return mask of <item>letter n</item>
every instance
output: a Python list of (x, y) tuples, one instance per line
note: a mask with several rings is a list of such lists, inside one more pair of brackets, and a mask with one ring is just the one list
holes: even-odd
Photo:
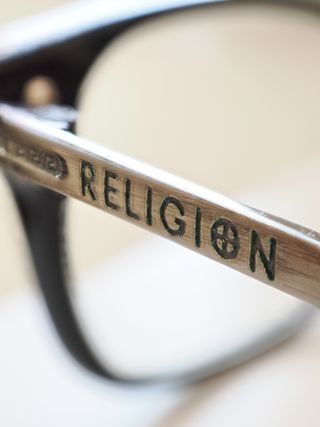
[(258, 234), (255, 230), (252, 230), (251, 237), (251, 244), (249, 261), (249, 265), (252, 272), (256, 272), (256, 263), (257, 253), (259, 257), (267, 276), (269, 280), (273, 281), (275, 277), (275, 268), (276, 248), (277, 242), (275, 238), (270, 238), (269, 249), (269, 256), (267, 257), (264, 250), (261, 240)]

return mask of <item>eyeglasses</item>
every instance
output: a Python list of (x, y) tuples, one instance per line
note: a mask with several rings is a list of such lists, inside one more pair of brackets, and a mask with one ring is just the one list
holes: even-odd
[[(1, 93), (0, 118), (0, 156), (21, 215), (39, 282), (55, 325), (64, 343), (79, 362), (92, 371), (109, 379), (139, 382), (138, 375), (128, 379), (102, 361), (90, 344), (90, 335), (80, 324), (70, 296), (70, 288), (65, 270), (64, 225), (64, 207), (66, 198), (71, 197), (174, 242), (210, 259), (314, 305), (318, 305), (320, 300), (319, 280), (320, 272), (320, 235), (315, 231), (250, 207), (140, 161), (75, 135), (77, 98), (84, 78), (94, 61), (108, 43), (112, 43), (124, 36), (130, 38), (133, 30), (149, 25), (149, 30), (173, 18), (185, 22), (193, 21), (195, 15), (207, 17), (221, 8), (241, 7), (243, 2), (187, 2), (139, 9), (114, 16), (107, 11), (107, 6), (100, 2), (74, 5), (4, 30), (0, 56)], [(311, 2), (279, 2), (265, 1), (265, 5), (290, 13), (297, 8), (299, 15), (313, 19), (319, 12), (318, 5)], [(229, 156), (233, 156), (232, 148), (217, 145), (212, 160), (212, 167), (223, 161), (228, 175)], [(286, 328), (270, 341), (269, 336), (257, 351), (250, 348), (249, 355), (253, 354), (289, 336)], [(188, 378), (196, 378), (212, 373), (210, 362), (192, 371)], [(248, 357), (248, 347), (245, 353), (222, 361), (220, 368), (233, 364)], [(200, 170), (198, 146), (200, 141), (194, 141), (194, 171)], [(40, 93), (44, 93), (44, 101), (33, 100), (36, 85), (40, 86)], [(161, 281), (171, 280), (166, 270), (161, 270), (161, 259), (159, 259)], [(176, 260), (180, 264), (179, 277), (183, 281), (184, 261), (183, 257)], [(183, 162), (184, 152), (172, 161)], [(268, 168), (265, 159), (261, 157), (261, 168)], [(295, 330), (302, 317), (298, 318), (291, 331)], [(190, 46), (190, 50), (201, 47), (201, 40), (197, 46)], [(82, 251), (86, 256), (87, 248), (83, 246)], [(150, 379), (159, 379), (156, 374)], [(167, 156), (172, 156), (169, 148)]]

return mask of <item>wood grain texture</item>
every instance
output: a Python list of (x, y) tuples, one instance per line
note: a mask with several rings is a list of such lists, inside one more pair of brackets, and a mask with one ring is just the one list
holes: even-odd
[[(318, 233), (300, 226), (253, 209), (204, 188), (60, 130), (55, 129), (21, 110), (2, 104), (0, 108), (0, 156), (2, 165), (41, 185), (84, 202), (175, 242), (269, 285), (316, 305), (320, 304), (320, 238)], [(183, 277), (183, 260), (179, 260), (181, 271)]]

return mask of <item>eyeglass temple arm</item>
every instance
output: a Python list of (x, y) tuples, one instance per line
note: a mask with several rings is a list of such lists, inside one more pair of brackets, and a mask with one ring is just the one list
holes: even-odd
[[(320, 305), (320, 234), (306, 228), (256, 210), (216, 193), (145, 164), (46, 124), (23, 110), (0, 103), (0, 161), (7, 169), (61, 194), (72, 197), (159, 235), (287, 293), (316, 305)], [(181, 259), (181, 271), (183, 275), (183, 259)]]

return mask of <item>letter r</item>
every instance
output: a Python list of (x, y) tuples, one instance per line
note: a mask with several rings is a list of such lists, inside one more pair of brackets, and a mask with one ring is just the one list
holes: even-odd
[(82, 195), (85, 196), (89, 194), (92, 200), (96, 200), (96, 196), (94, 191), (91, 186), (95, 179), (96, 173), (95, 169), (92, 163), (82, 160), (80, 164), (80, 171), (81, 189)]

